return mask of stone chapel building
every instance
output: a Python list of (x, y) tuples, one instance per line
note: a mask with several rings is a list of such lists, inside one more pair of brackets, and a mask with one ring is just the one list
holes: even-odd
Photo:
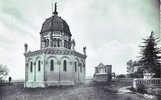
[(80, 52), (75, 51), (75, 42), (73, 38), (72, 40), (72, 35), (70, 31), (70, 29), (66, 21), (64, 20), (59, 16), (58, 15), (56, 3), (55, 4), (55, 9), (52, 16), (51, 17), (46, 19), (42, 26), (42, 28), (40, 34), (40, 50), (34, 51), (32, 51), (32, 52), (28, 50), (28, 44), (25, 44), (25, 54), (24, 52), (25, 60), (25, 82), (24, 87), (34, 88), (35, 87), (44, 87), (62, 85), (75, 85), (75, 84), (83, 82), (85, 78), (86, 64), (86, 47), (83, 48), (83, 54), (79, 53)]

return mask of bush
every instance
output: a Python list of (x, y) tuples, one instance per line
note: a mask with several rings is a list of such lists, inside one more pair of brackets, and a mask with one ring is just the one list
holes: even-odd
[(146, 93), (146, 89), (145, 91), (146, 88), (144, 84), (138, 84), (137, 88), (136, 89), (137, 92), (142, 93)]
[(123, 74), (121, 74), (116, 77), (118, 78), (125, 78), (127, 77)]

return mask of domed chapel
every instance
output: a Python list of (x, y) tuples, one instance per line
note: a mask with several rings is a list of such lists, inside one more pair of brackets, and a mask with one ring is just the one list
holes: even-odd
[(28, 46), (27, 42), (24, 46), (25, 50), (24, 57), (25, 55), (25, 82), (24, 87), (32, 88), (39, 87), (57, 86), (60, 85), (73, 85), (84, 82), (85, 78), (86, 64), (86, 47), (83, 47), (83, 54), (79, 53), (80, 52), (75, 51), (75, 42), (73, 38), (72, 40), (72, 35), (70, 31), (70, 29), (66, 21), (64, 20), (59, 16), (58, 17), (57, 6), (55, 2), (55, 9), (51, 17), (46, 19), (42, 26), (42, 28), (40, 34), (40, 50), (34, 51), (32, 51), (32, 52), (28, 50)]

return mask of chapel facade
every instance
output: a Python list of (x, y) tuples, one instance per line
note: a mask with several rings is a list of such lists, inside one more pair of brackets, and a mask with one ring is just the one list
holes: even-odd
[(83, 54), (76, 51), (75, 48), (75, 42), (73, 38), (72, 40), (72, 35), (70, 31), (70, 29), (66, 21), (64, 20), (59, 16), (58, 15), (56, 3), (55, 4), (55, 9), (52, 16), (46, 19), (42, 26), (40, 34), (40, 50), (34, 51), (32, 51), (32, 52), (28, 50), (28, 44), (24, 44), (25, 50), (25, 54), (24, 52), (25, 60), (25, 82), (24, 87), (34, 88), (35, 87), (44, 87), (62, 85), (75, 85), (75, 84), (84, 82), (85, 78), (86, 66), (86, 47), (83, 47)]

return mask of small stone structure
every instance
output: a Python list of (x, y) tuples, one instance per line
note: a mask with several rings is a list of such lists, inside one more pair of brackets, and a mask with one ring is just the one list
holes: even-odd
[(105, 65), (102, 63), (99, 64), (99, 65), (95, 67), (94, 80), (95, 81), (99, 82), (103, 82), (110, 81), (112, 78), (112, 65)]
[(154, 73), (143, 73), (144, 77), (144, 79), (152, 79), (152, 77), (156, 74)]

